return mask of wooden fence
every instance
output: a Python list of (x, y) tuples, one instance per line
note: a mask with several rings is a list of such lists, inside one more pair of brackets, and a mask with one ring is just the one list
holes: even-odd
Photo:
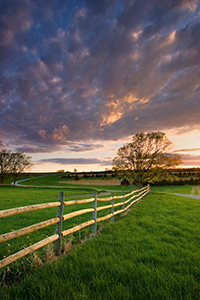
[[(115, 221), (114, 220), (114, 216), (118, 214), (123, 213), (131, 207), (135, 202), (140, 202), (143, 197), (147, 195), (150, 191), (149, 185), (140, 189), (134, 190), (125, 195), (123, 192), (121, 196), (115, 196), (111, 192), (111, 197), (103, 198), (98, 198), (96, 192), (93, 193), (93, 197), (89, 199), (66, 201), (64, 201), (64, 193), (62, 192), (59, 193), (59, 202), (46, 203), (4, 210), (0, 211), (0, 218), (2, 218), (27, 212), (53, 207), (58, 207), (57, 212), (57, 216), (54, 218), (14, 231), (0, 235), (0, 243), (10, 240), (37, 230), (51, 225), (56, 223), (56, 230), (55, 234), (40, 241), (18, 252), (7, 257), (0, 261), (0, 268), (2, 268), (9, 264), (26, 255), (55, 241), (55, 253), (57, 256), (61, 254), (61, 239), (66, 236), (88, 226), (92, 225), (92, 232), (95, 236), (97, 227), (97, 223), (110, 218), (111, 222)], [(67, 230), (62, 231), (62, 225), (63, 221), (70, 219), (76, 216), (82, 215), (88, 213), (92, 213), (92, 220), (85, 222)], [(82, 204), (85, 203), (92, 203), (92, 208), (83, 209), (70, 213), (63, 215), (63, 208), (65, 204), (65, 206), (77, 204)], [(97, 218), (97, 212), (106, 209), (112, 209), (108, 215), (101, 217)], [(98, 208), (97, 203), (101, 201), (105, 201), (106, 202), (110, 201), (110, 205), (100, 206)], [(114, 203), (114, 199), (122, 199), (122, 202), (118, 203)], [(115, 211), (114, 212), (114, 208), (122, 205), (122, 209)]]

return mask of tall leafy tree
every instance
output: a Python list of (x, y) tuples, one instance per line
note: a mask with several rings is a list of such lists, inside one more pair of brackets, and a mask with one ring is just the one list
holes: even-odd
[(167, 137), (165, 133), (158, 131), (159, 132), (138, 133), (134, 135), (131, 142), (127, 143), (122, 147), (118, 149), (117, 156), (113, 160), (114, 168), (124, 172), (134, 184), (141, 186), (147, 183), (151, 183), (159, 179), (166, 178), (169, 169), (177, 166), (182, 163), (180, 155), (171, 154), (167, 153), (173, 144)]

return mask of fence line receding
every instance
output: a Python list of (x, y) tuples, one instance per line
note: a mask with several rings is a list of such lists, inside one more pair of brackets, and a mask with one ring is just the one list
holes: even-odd
[[(53, 242), (55, 242), (55, 254), (60, 256), (61, 250), (61, 241), (62, 237), (66, 236), (82, 229), (91, 225), (92, 225), (92, 234), (95, 235), (97, 228), (97, 223), (107, 219), (110, 219), (113, 223), (114, 217), (118, 214), (123, 213), (129, 209), (134, 203), (140, 202), (142, 198), (146, 196), (150, 191), (150, 186), (148, 185), (142, 188), (134, 190), (126, 194), (122, 193), (122, 196), (114, 196), (112, 192), (110, 197), (98, 198), (96, 192), (93, 193), (93, 198), (86, 199), (80, 200), (64, 201), (64, 193), (62, 192), (59, 193), (59, 202), (46, 203), (15, 208), (0, 211), (0, 218), (11, 216), (23, 213), (47, 208), (54, 207), (58, 207), (56, 217), (21, 229), (0, 235), (0, 243), (10, 240), (29, 233), (51, 225), (56, 223), (56, 230), (55, 234), (40, 241), (20, 251), (5, 258), (0, 261), (0, 269), (20, 258)], [(62, 223), (76, 216), (82, 215), (87, 213), (92, 213), (92, 219), (69, 229), (62, 231)], [(78, 204), (82, 204), (84, 203), (92, 203), (92, 208), (83, 209), (67, 214), (63, 214), (63, 207), (66, 206)], [(98, 212), (106, 209), (110, 209), (110, 213), (102, 217), (97, 217)], [(110, 201), (110, 205), (98, 206), (97, 203), (100, 202), (107, 202)], [(114, 203), (116, 199), (122, 199), (122, 202), (118, 203)], [(120, 206), (123, 208), (116, 211), (114, 211), (115, 207), (119, 207)]]

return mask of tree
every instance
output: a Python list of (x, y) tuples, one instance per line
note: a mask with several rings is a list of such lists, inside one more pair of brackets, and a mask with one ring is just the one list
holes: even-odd
[(11, 159), (12, 161), (11, 151), (9, 151), (5, 149), (4, 149), (0, 151), (0, 181), (2, 185), (5, 180), (6, 179), (11, 176), (12, 172), (12, 166)]
[(26, 156), (23, 152), (16, 152), (11, 154), (12, 156), (11, 162), (12, 164), (12, 173), (14, 180), (14, 184), (15, 184), (17, 180), (21, 173), (28, 169), (32, 166), (31, 159), (31, 157), (30, 156)]
[(65, 173), (65, 170), (63, 169), (55, 171), (58, 173)]
[(31, 161), (31, 157), (30, 156), (26, 156), (23, 152), (12, 152), (8, 150), (5, 149), (0, 151), (0, 181), (2, 185), (6, 179), (12, 176), (14, 177), (14, 183), (22, 172), (27, 169), (32, 165), (30, 159)]
[(138, 133), (134, 135), (131, 142), (127, 143), (122, 147), (118, 149), (117, 156), (113, 159), (113, 163), (116, 170), (123, 171), (126, 176), (136, 185), (141, 186), (147, 183), (151, 183), (159, 179), (165, 178), (168, 174), (167, 170), (173, 167), (177, 166), (182, 163), (180, 155), (170, 154), (166, 152), (172, 147), (172, 143), (167, 137), (165, 133), (158, 131), (159, 132)]

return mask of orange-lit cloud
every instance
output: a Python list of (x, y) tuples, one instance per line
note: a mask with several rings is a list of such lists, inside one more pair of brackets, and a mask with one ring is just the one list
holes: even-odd
[[(106, 141), (116, 141), (128, 138), (137, 132), (161, 130), (167, 132), (173, 130), (178, 134), (186, 134), (196, 129), (199, 133), (200, 123), (199, 103), (200, 95), (200, 64), (199, 60), (200, 44), (200, 25), (199, 2), (195, 0), (160, 1), (150, 0), (124, 1), (120, 0), (84, 1), (78, 0), (67, 7), (64, 1), (35, 2), (27, 0), (12, 0), (12, 7), (5, 1), (0, 2), (0, 17), (2, 21), (0, 28), (0, 74), (1, 82), (0, 105), (0, 124), (1, 140), (3, 145), (33, 153), (63, 151), (76, 153), (101, 149)], [(190, 147), (186, 144), (182, 149)]]
[(67, 136), (69, 133), (69, 129), (67, 125), (63, 125), (63, 126), (54, 129), (53, 136), (52, 135), (53, 139), (54, 139), (58, 141), (65, 141), (67, 137)]

